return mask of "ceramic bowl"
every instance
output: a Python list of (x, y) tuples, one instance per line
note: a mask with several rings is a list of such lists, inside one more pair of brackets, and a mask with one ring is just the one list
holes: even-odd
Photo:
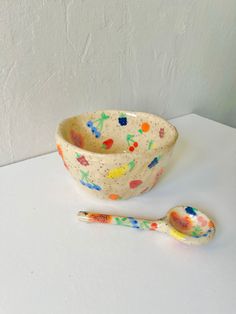
[(160, 117), (149, 113), (109, 110), (107, 110), (89, 113), (85, 113), (65, 120), (60, 123), (57, 130), (56, 137), (57, 148), (59, 153), (63, 160), (65, 166), (82, 189), (102, 199), (118, 200), (125, 199), (141, 194), (151, 189), (157, 182), (164, 172), (173, 148), (178, 136), (176, 128)]

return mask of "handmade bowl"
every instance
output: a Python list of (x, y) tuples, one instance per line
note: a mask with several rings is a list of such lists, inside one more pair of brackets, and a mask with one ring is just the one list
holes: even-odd
[(149, 190), (156, 184), (160, 177), (164, 172), (173, 148), (178, 136), (176, 128), (160, 117), (149, 113), (108, 110), (82, 114), (65, 120), (60, 123), (57, 130), (56, 137), (57, 149), (66, 167), (82, 189), (100, 198), (114, 200), (126, 199), (140, 194)]

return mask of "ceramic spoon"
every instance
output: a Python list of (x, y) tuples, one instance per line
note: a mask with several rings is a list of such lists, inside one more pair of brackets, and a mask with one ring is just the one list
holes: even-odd
[(136, 228), (141, 229), (158, 231), (166, 233), (170, 235), (176, 239), (186, 244), (190, 244), (198, 245), (206, 243), (213, 238), (215, 231), (215, 227), (213, 222), (203, 213), (197, 209), (189, 206), (177, 206), (177, 207), (170, 209), (165, 217), (157, 220), (151, 220), (140, 218), (117, 216), (83, 211), (79, 211), (78, 216), (80, 221), (112, 224)]

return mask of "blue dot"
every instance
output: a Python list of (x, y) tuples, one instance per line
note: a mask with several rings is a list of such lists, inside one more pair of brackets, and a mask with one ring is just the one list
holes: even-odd
[(156, 157), (155, 157), (148, 166), (150, 169), (155, 166), (158, 162), (158, 158)]
[(95, 134), (95, 137), (98, 138), (102, 135), (101, 134), (98, 130)]
[(195, 216), (197, 215), (194, 209), (195, 208), (190, 207), (186, 207), (185, 210), (188, 214)]
[(102, 190), (101, 189), (101, 187), (97, 185), (94, 185), (94, 189), (98, 191)]
[(93, 126), (93, 122), (91, 120), (87, 122), (87, 125), (89, 128)]
[(80, 180), (80, 182), (82, 185), (86, 185), (86, 183), (82, 180)]
[(92, 133), (96, 133), (97, 130), (96, 127), (93, 126), (91, 129), (92, 131)]
[(87, 183), (87, 187), (91, 189), (93, 188), (93, 185), (89, 183)]

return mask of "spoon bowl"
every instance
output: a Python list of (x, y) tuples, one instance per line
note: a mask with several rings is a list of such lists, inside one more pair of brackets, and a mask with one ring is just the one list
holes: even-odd
[(187, 244), (202, 244), (207, 242), (213, 237), (215, 232), (215, 228), (214, 224), (211, 219), (202, 212), (196, 208), (188, 206), (178, 206), (169, 210), (165, 219), (168, 225), (168, 233), (172, 236), (178, 240), (186, 243)]

